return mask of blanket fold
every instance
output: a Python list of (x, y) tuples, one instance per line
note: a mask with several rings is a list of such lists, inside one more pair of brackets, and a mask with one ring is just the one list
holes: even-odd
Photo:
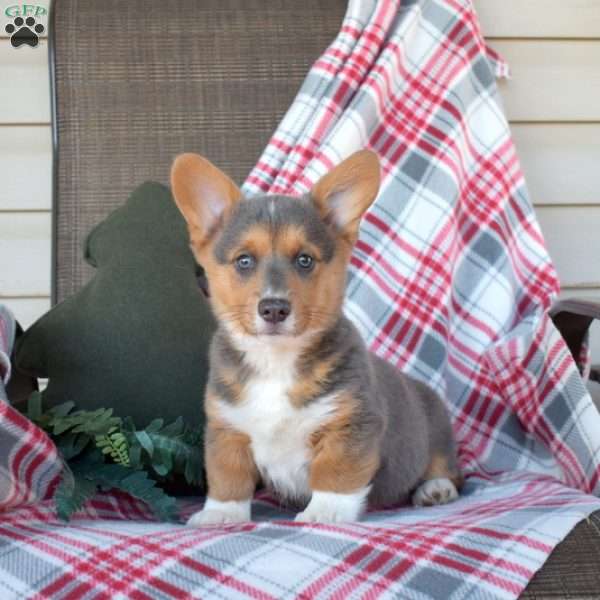
[[(555, 547), (578, 521), (600, 508), (600, 420), (570, 355), (547, 313), (560, 288), (531, 204), (494, 79), (509, 74), (506, 64), (485, 44), (470, 0), (351, 1), (339, 34), (316, 63), (243, 188), (246, 195), (269, 192), (302, 195), (331, 167), (364, 146), (379, 153), (383, 174), (381, 193), (365, 217), (352, 261), (345, 309), (375, 353), (436, 389), (448, 402), (467, 480), (460, 500), (439, 508), (396, 507), (367, 514), (362, 523), (332, 525), (298, 524), (266, 494), (256, 498), (253, 523), (196, 530), (154, 522), (143, 508), (123, 497), (108, 496), (95, 501), (67, 526), (58, 522), (48, 501), (29, 506), (24, 504), (49, 492), (48, 484), (30, 497), (23, 490), (0, 496), (3, 507), (22, 505), (0, 518), (0, 542), (19, 545), (19, 561), (0, 560), (0, 597), (38, 593), (38, 597), (181, 597), (186, 594), (206, 597), (267, 598), (516, 598)], [(19, 442), (7, 436), (16, 411), (0, 402), (0, 444), (14, 444), (21, 461), (30, 461), (25, 482), (31, 487), (43, 472), (50, 482), (58, 464), (54, 447), (20, 422)], [(22, 477), (24, 468), (4, 468), (5, 477)]]

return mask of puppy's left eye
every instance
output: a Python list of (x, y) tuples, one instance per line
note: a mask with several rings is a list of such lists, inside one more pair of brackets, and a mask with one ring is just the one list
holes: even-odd
[(314, 259), (310, 255), (306, 254), (299, 254), (296, 258), (296, 263), (301, 269), (306, 270), (311, 269), (314, 263)]

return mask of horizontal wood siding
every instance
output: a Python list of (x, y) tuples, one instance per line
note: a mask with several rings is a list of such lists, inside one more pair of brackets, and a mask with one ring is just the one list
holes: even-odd
[(32, 126), (20, 126), (6, 125), (0, 127), (0, 178), (2, 194), (0, 196), (0, 211), (18, 211), (41, 210), (49, 211), (51, 206), (51, 179), (52, 153), (51, 130), (50, 125)]
[(48, 296), (50, 289), (50, 212), (39, 213), (31, 212), (0, 212), (0, 296), (18, 297), (23, 296)]
[(1, 84), (0, 99), (0, 124), (50, 123), (50, 97), (47, 44), (46, 40), (42, 40), (37, 48), (23, 47), (16, 49), (11, 45), (9, 39), (0, 39), (0, 80)]
[(600, 205), (600, 123), (556, 123), (552, 124), (538, 123), (512, 124), (512, 130), (519, 155), (533, 202), (537, 205)]
[(35, 297), (33, 298), (8, 298), (2, 299), (2, 304), (6, 305), (14, 314), (23, 328), (26, 329), (31, 325), (42, 315), (50, 309), (50, 297), (45, 297), (39, 298)]
[(499, 52), (510, 64), (511, 78), (500, 83), (508, 118), (512, 121), (600, 121), (600, 41), (560, 40), (492, 40), (489, 45)]
[(591, 207), (551, 206), (538, 207), (536, 210), (546, 242), (564, 286), (575, 287), (600, 287), (600, 205)]
[(520, 38), (600, 38), (600, 13), (598, 0), (474, 0), (474, 4), (479, 16), (483, 31), (489, 37)]

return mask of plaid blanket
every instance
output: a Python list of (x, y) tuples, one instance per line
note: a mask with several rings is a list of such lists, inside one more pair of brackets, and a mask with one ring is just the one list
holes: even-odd
[(24, 504), (39, 501), (47, 497), (56, 484), (62, 468), (55, 446), (45, 433), (38, 428), (20, 413), (9, 406), (4, 386), (10, 377), (10, 358), (16, 332), (16, 324), (12, 313), (5, 307), (0, 304), (0, 511)]
[[(294, 102), (244, 186), (245, 192), (305, 193), (322, 174), (353, 151), (366, 146), (378, 152), (384, 169), (381, 195), (366, 216), (352, 261), (346, 308), (374, 352), (432, 386), (448, 400), (467, 483), (458, 502), (435, 508), (398, 507), (369, 513), (361, 523), (341, 525), (300, 524), (265, 494), (255, 501), (256, 522), (195, 530), (153, 521), (144, 507), (124, 496), (108, 495), (91, 502), (68, 526), (57, 521), (50, 502), (43, 499), (57, 473), (57, 458), (49, 441), (4, 404), (0, 416), (3, 471), (38, 490), (28, 497), (23, 483), (14, 484), (5, 506), (18, 506), (0, 518), (0, 597), (105, 598), (215, 597), (220, 598), (516, 598), (559, 541), (584, 517), (600, 507), (600, 420), (565, 345), (546, 314), (559, 286), (529, 199), (496, 89), (495, 76), (507, 74), (505, 64), (486, 48), (470, 0), (406, 0), (402, 2), (351, 0), (341, 31), (310, 72)], [(184, 506), (184, 513), (198, 508), (197, 504)]]

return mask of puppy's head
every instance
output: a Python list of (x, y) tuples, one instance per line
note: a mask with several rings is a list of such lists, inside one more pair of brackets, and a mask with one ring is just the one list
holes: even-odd
[(374, 199), (379, 189), (379, 163), (376, 155), (369, 151), (361, 151), (351, 156), (321, 179), (305, 197), (267, 196), (243, 199), (240, 190), (228, 177), (203, 157), (193, 154), (183, 154), (176, 158), (171, 171), (172, 190), (177, 204), (187, 222), (193, 251), (197, 260), (206, 270), (213, 309), (218, 319), (234, 335), (297, 336), (307, 332), (325, 329), (339, 317), (345, 286), (345, 274), (352, 247), (357, 237), (361, 217)]

